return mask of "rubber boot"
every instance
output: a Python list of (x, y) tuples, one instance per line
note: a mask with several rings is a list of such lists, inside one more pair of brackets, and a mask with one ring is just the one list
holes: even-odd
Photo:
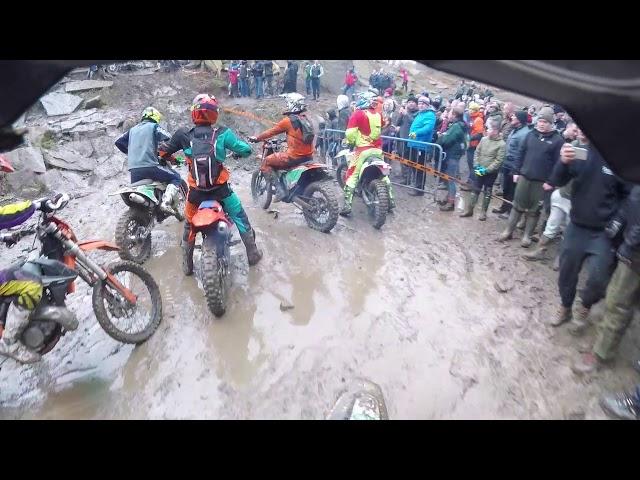
[(352, 205), (354, 190), (348, 186), (345, 185), (344, 190), (344, 208), (340, 211), (340, 215), (346, 217), (350, 216), (352, 212)]
[(491, 200), (491, 196), (489, 194), (485, 193), (483, 199), (481, 213), (478, 219), (480, 221), (486, 221), (488, 208)]
[(512, 238), (513, 233), (516, 229), (516, 225), (523, 213), (517, 211), (515, 208), (512, 208), (509, 216), (507, 228), (500, 234), (499, 240), (500, 242), (506, 241)]
[(185, 276), (189, 276), (193, 274), (193, 256), (195, 245), (195, 240), (191, 242), (189, 240), (189, 236), (191, 228), (191, 224), (189, 222), (185, 222), (183, 230), (182, 245), (181, 243), (182, 251), (182, 266), (183, 272)]
[(178, 194), (178, 187), (172, 184), (168, 184), (162, 197), (162, 200), (160, 205), (160, 209), (165, 213), (173, 216), (177, 216), (177, 212), (173, 205)]
[(524, 235), (522, 239), (520, 244), (522, 248), (529, 248), (533, 241), (531, 237), (536, 226), (538, 221), (539, 215), (535, 215), (531, 216), (527, 214), (525, 217), (526, 221)]
[(257, 246), (255, 242), (255, 230), (251, 229), (246, 232), (240, 234), (242, 240), (245, 246), (249, 265), (252, 266), (256, 264), (260, 261), (263, 256), (263, 252)]
[(439, 209), (441, 211), (453, 211), (455, 208), (455, 198), (448, 198), (445, 204), (440, 206)]
[(2, 338), (0, 340), (0, 354), (12, 358), (21, 363), (35, 363), (41, 359), (41, 355), (28, 349), (19, 339), (20, 335), (29, 322), (30, 311), (12, 304), (7, 315), (6, 323)]
[(461, 217), (469, 217), (473, 216), (473, 212), (477, 202), (479, 196), (477, 192), (472, 192), (470, 196), (470, 200), (468, 205), (464, 212), (459, 215)]
[(542, 260), (546, 258), (546, 253), (548, 249), (549, 245), (553, 240), (548, 237), (542, 234), (538, 248), (531, 252), (526, 253), (522, 256), (525, 260), (532, 261)]

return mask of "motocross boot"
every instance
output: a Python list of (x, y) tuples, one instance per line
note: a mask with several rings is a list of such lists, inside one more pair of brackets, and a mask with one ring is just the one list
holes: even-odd
[(174, 207), (175, 200), (177, 199), (178, 193), (178, 187), (172, 184), (168, 184), (164, 193), (162, 197), (160, 208), (166, 214), (174, 216), (178, 216), (178, 213)]
[(256, 246), (255, 239), (255, 230), (251, 229), (245, 232), (240, 234), (242, 240), (245, 246), (249, 265), (252, 266), (256, 264), (260, 261), (263, 256), (263, 252)]
[(346, 217), (350, 216), (352, 212), (352, 206), (354, 191), (351, 187), (345, 185), (344, 190), (344, 208), (340, 211), (340, 215)]
[(19, 339), (20, 335), (29, 322), (30, 311), (12, 304), (9, 308), (6, 321), (5, 329), (0, 340), (0, 354), (12, 358), (21, 363), (35, 363), (41, 359), (41, 355), (28, 349)]
[(191, 224), (189, 222), (185, 222), (184, 224), (182, 242), (181, 246), (182, 248), (182, 264), (183, 272), (185, 276), (189, 276), (193, 274), (193, 256), (195, 245), (195, 240), (189, 242), (189, 237), (191, 228)]
[(285, 197), (287, 193), (284, 188), (277, 172), (273, 171), (266, 176), (269, 180), (272, 186), (275, 186), (275, 194), (273, 198), (273, 202), (276, 203), (280, 202)]

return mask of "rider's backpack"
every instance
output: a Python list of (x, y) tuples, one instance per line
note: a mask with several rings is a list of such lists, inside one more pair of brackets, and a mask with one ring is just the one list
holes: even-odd
[(219, 175), (222, 169), (222, 164), (215, 158), (215, 152), (217, 139), (223, 128), (200, 127), (196, 127), (193, 132), (190, 144), (192, 157), (191, 174), (195, 182), (197, 190), (211, 190), (217, 187), (216, 182)]
[(295, 115), (291, 115), (290, 119), (292, 124), (294, 128), (302, 131), (302, 139), (303, 143), (308, 145), (313, 143), (315, 135), (314, 129), (312, 124), (306, 117)]

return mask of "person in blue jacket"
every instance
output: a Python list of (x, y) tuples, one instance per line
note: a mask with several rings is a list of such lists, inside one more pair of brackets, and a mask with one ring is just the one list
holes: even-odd
[[(425, 166), (428, 157), (432, 151), (432, 147), (420, 142), (431, 142), (433, 138), (433, 134), (436, 122), (436, 116), (435, 112), (431, 107), (429, 98), (421, 95), (418, 99), (418, 112), (414, 118), (409, 131), (409, 140), (408, 144), (410, 159), (411, 160)], [(419, 170), (416, 174), (416, 182), (415, 187), (421, 190), (410, 190), (409, 194), (416, 196), (424, 196), (425, 173)]]

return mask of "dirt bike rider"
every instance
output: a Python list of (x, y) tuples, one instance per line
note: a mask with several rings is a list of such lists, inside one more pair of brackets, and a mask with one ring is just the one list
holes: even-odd
[[(237, 227), (246, 249), (249, 265), (256, 265), (264, 255), (255, 245), (255, 232), (252, 228), (246, 213), (237, 194), (228, 186), (229, 172), (222, 164), (226, 157), (226, 149), (230, 150), (239, 157), (248, 157), (252, 152), (250, 146), (237, 138), (231, 130), (223, 126), (214, 126), (218, 118), (218, 104), (215, 97), (204, 94), (196, 95), (191, 108), (191, 117), (195, 127), (190, 129), (182, 128), (175, 132), (171, 138), (160, 145), (160, 156), (166, 156), (183, 149), (186, 156), (189, 169), (187, 181), (189, 187), (185, 211), (185, 221), (182, 241), (183, 259), (183, 268), (185, 275), (191, 275), (193, 271), (193, 253), (196, 239), (190, 235), (192, 218), (197, 213), (200, 203), (206, 200), (214, 200), (219, 201), (225, 212)], [(208, 175), (201, 173), (204, 168)]]
[[(41, 355), (28, 349), (20, 340), (20, 335), (29, 322), (29, 315), (38, 306), (43, 294), (43, 288), (40, 278), (21, 269), (21, 265), (0, 270), (0, 297), (13, 297), (14, 299), (7, 312), (6, 323), (0, 339), (0, 354), (11, 358), (22, 363), (33, 363), (40, 360)], [(46, 199), (36, 201), (20, 201), (0, 207), (0, 230), (14, 227), (23, 223), (28, 219), (38, 210), (48, 211)], [(17, 243), (21, 237), (18, 231), (11, 233), (0, 233), (0, 239), (7, 247), (11, 247)], [(0, 171), (9, 173), (15, 171), (7, 160), (0, 156)], [(57, 307), (65, 310), (65, 307)]]
[(305, 114), (307, 106), (304, 102), (305, 97), (297, 93), (280, 95), (286, 99), (286, 111), (282, 113), (285, 117), (273, 127), (256, 136), (249, 137), (248, 140), (253, 143), (265, 140), (282, 133), (287, 133), (287, 152), (276, 152), (266, 157), (261, 168), (262, 173), (273, 185), (277, 185), (275, 202), (280, 201), (286, 194), (273, 169), (285, 170), (305, 162), (312, 160), (314, 153), (314, 133), (313, 126)]
[[(371, 91), (360, 93), (356, 102), (354, 113), (350, 116), (345, 135), (344, 143), (355, 147), (355, 153), (348, 167), (344, 192), (344, 206), (339, 215), (350, 216), (352, 209), (353, 196), (358, 183), (363, 164), (367, 158), (373, 154), (383, 156), (382, 148), (381, 129), (383, 121), (381, 114), (376, 111), (377, 96)], [(389, 194), (389, 209), (396, 208), (389, 178), (385, 176), (383, 180), (387, 186)]]
[(177, 199), (182, 180), (179, 173), (167, 167), (161, 166), (158, 160), (158, 146), (160, 142), (169, 140), (170, 134), (159, 125), (163, 115), (154, 107), (148, 107), (143, 110), (141, 122), (133, 127), (116, 140), (115, 144), (117, 148), (128, 156), (128, 168), (130, 172), (130, 179), (132, 184), (145, 179), (155, 180), (167, 184), (160, 206), (161, 210), (167, 214), (179, 216), (173, 205)]

